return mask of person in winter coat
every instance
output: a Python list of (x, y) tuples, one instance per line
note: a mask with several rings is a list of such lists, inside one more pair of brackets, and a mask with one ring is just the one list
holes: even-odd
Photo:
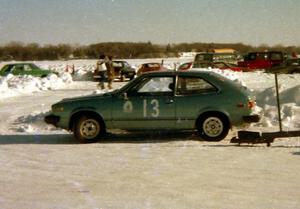
[(107, 71), (108, 87), (110, 89), (112, 89), (112, 83), (114, 79), (114, 69), (112, 61), (112, 56), (108, 56), (107, 58), (106, 56), (106, 63), (105, 61)]
[(106, 79), (106, 73), (107, 69), (106, 64), (106, 59), (105, 55), (100, 55), (98, 62), (97, 60), (96, 70), (95, 70), (97, 75), (99, 76), (99, 81), (98, 88), (105, 89), (104, 83)]

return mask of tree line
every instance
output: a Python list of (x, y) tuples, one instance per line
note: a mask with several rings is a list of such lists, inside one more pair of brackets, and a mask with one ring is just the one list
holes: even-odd
[(243, 55), (251, 51), (278, 50), (285, 52), (288, 54), (295, 53), (300, 54), (300, 46), (287, 46), (281, 45), (269, 46), (265, 44), (258, 46), (253, 46), (240, 43), (190, 43), (168, 44), (165, 45), (161, 44), (153, 44), (150, 42), (107, 42), (88, 45), (74, 45), (68, 44), (46, 45), (42, 46), (36, 43), (25, 44), (20, 42), (12, 42), (2, 46), (0, 46), (0, 61), (7, 61), (14, 60), (18, 61), (31, 60), (57, 60), (80, 59), (97, 59), (102, 54), (106, 54), (111, 55), (115, 58), (123, 59), (136, 58), (154, 58), (177, 57), (179, 52), (208, 52), (214, 49), (225, 48), (231, 48)]

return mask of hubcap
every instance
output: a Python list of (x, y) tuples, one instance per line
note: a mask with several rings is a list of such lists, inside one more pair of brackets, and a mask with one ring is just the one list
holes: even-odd
[(220, 135), (222, 133), (223, 129), (223, 124), (221, 120), (219, 118), (215, 117), (210, 117), (206, 119), (203, 124), (203, 130), (206, 135), (210, 137), (216, 137)]
[(80, 133), (84, 138), (91, 139), (97, 137), (100, 131), (100, 126), (98, 122), (94, 119), (90, 119), (83, 121), (81, 125), (80, 126)]

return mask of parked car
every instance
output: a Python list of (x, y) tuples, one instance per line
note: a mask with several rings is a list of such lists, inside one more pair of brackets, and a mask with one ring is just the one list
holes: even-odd
[(55, 72), (48, 70), (42, 69), (35, 64), (33, 63), (16, 63), (12, 64), (7, 64), (2, 67), (0, 71), (0, 76), (7, 76), (8, 74), (19, 75), (30, 75), (38, 77), (45, 77), (52, 73), (56, 73)]
[(234, 53), (225, 52), (223, 53), (204, 52), (196, 54), (196, 55), (194, 59), (193, 65), (197, 65), (196, 66), (200, 63), (207, 62), (224, 62), (233, 64), (237, 64), (238, 60), (238, 54)]
[(282, 65), (285, 61), (285, 57), (283, 52), (277, 51), (267, 51), (265, 52), (251, 52), (247, 54), (244, 58), (244, 61), (242, 61), (238, 62), (238, 66), (241, 67), (247, 68), (249, 72), (257, 69), (268, 69), (273, 67)]
[[(135, 69), (126, 61), (120, 60), (114, 60), (113, 59), (112, 64), (114, 68), (114, 73), (115, 79), (120, 79), (122, 82), (125, 78), (129, 78), (131, 80), (135, 77), (136, 73)], [(97, 71), (95, 70), (93, 74), (93, 77), (95, 81), (98, 81), (100, 77)]]
[(223, 139), (227, 136), (229, 129), (233, 126), (251, 122), (258, 122), (259, 116), (252, 113), (255, 105), (255, 97), (252, 97), (250, 91), (246, 88), (214, 72), (189, 70), (190, 71), (165, 71), (145, 73), (128, 83), (120, 89), (100, 95), (92, 95), (83, 97), (64, 99), (52, 105), (50, 114), (45, 117), (45, 122), (64, 129), (74, 132), (75, 138), (82, 142), (89, 142), (94, 141), (103, 135), (107, 129), (140, 130), (140, 131), (151, 130), (155, 131), (164, 130), (197, 130), (201, 138), (210, 141), (218, 141)]
[(240, 72), (243, 71), (243, 68), (239, 67), (236, 65), (224, 62), (198, 62), (197, 64), (192, 66), (192, 68), (212, 68), (224, 70), (229, 70), (236, 71)]
[(270, 73), (280, 73), (289, 74), (300, 73), (300, 58), (291, 58), (293, 59), (288, 59), (282, 64), (268, 69), (267, 68), (265, 72)]
[(142, 64), (138, 67), (137, 74), (138, 76), (146, 72), (157, 71), (162, 71), (167, 69), (164, 67), (163, 66), (161, 63), (156, 63), (152, 62), (154, 63), (146, 63)]
[(118, 79), (124, 80), (124, 78), (129, 78), (131, 80), (135, 77), (136, 73), (135, 69), (131, 66), (128, 62), (119, 60), (114, 60), (112, 63), (114, 68), (115, 78), (120, 78)]

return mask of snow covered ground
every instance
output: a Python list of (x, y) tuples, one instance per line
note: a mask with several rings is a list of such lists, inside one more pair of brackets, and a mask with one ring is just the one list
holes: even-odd
[[(59, 76), (53, 75), (46, 78), (20, 77), (16, 76), (0, 77), (0, 159), (1, 163), (0, 174), (0, 208), (125, 208), (300, 208), (300, 180), (297, 175), (300, 169), (300, 137), (276, 139), (270, 148), (263, 145), (249, 145), (237, 146), (228, 142), (238, 128), (234, 129), (226, 139), (217, 143), (211, 143), (200, 141), (194, 136), (188, 133), (176, 134), (130, 134), (117, 131), (110, 137), (98, 143), (88, 144), (78, 144), (70, 133), (43, 123), (43, 117), (50, 109), (51, 104), (63, 98), (82, 95), (101, 93), (96, 87), (96, 83), (90, 80), (96, 60), (73, 60), (71, 61), (52, 61), (36, 62), (39, 66), (59, 72)], [(257, 110), (263, 117), (260, 122), (251, 126), (246, 130), (279, 131), (274, 84), (274, 76), (262, 72), (246, 73), (216, 70), (218, 72), (252, 89), (257, 98)], [(279, 75), (281, 106), (284, 130), (300, 130), (300, 75)], [(164, 59), (164, 65), (170, 69), (187, 59)], [(144, 62), (161, 60), (141, 60), (126, 60), (135, 67)], [(75, 75), (66, 71), (66, 65), (75, 67)], [(118, 88), (125, 84), (124, 82), (114, 82), (114, 88)]]

